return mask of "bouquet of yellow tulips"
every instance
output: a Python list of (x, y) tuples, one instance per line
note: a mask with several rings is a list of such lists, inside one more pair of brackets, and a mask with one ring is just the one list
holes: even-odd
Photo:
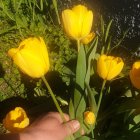
[[(127, 69), (127, 73), (123, 73), (126, 71), (124, 59), (118, 53), (118, 56), (111, 53), (120, 46), (120, 42), (114, 46), (111, 46), (111, 42), (109, 32), (112, 23), (112, 19), (106, 28), (102, 16), (101, 19), (101, 34), (97, 34), (93, 28), (93, 22), (94, 16), (93, 11), (89, 9), (84, 5), (78, 4), (69, 9), (64, 9), (60, 15), (57, 10), (57, 6), (55, 9), (59, 24), (61, 21), (61, 27), (68, 38), (72, 41), (76, 51), (77, 57), (76, 56), (75, 78), (73, 78), (74, 86), (73, 93), (70, 93), (70, 97), (68, 101), (63, 100), (61, 97), (57, 98), (57, 93), (55, 93), (49, 84), (46, 74), (51, 70), (51, 59), (49, 54), (50, 52), (48, 42), (45, 41), (42, 36), (30, 36), (22, 40), (17, 48), (11, 48), (8, 50), (8, 54), (16, 65), (21, 71), (23, 73), (34, 79), (42, 79), (42, 80), (46, 86), (53, 101), (62, 118), (62, 119), (65, 124), (64, 112), (63, 107), (60, 106), (59, 101), (68, 103), (67, 109), (67, 113), (69, 114), (71, 119), (75, 119), (79, 120), (81, 127), (79, 131), (73, 135), (68, 138), (72, 140), (77, 139), (77, 140), (106, 139), (111, 139), (117, 135), (116, 138), (120, 135), (120, 137), (125, 136), (127, 139), (126, 130), (129, 135), (139, 132), (139, 128), (140, 120), (139, 121), (140, 114), (139, 110), (140, 106), (139, 92), (140, 86), (140, 61), (135, 62), (130, 70)], [(17, 132), (21, 131), (29, 125), (29, 120), (24, 109), (18, 107), (14, 110), (10, 111), (6, 116), (3, 121), (5, 128), (11, 132)], [(117, 129), (121, 129), (120, 133), (114, 132), (113, 134), (113, 129), (114, 127), (115, 124)], [(80, 135), (82, 130), (84, 131), (84, 135)], [(118, 128), (122, 125), (123, 123), (123, 128)], [(118, 92), (122, 92), (117, 95), (115, 94)], [(12, 120), (14, 117), (17, 122)], [(20, 121), (17, 118), (22, 118)], [(118, 115), (119, 119), (117, 120)]]

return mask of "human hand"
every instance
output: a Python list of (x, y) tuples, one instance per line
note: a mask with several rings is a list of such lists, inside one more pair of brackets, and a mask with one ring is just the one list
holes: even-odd
[(20, 134), (20, 140), (53, 140), (63, 140), (68, 136), (76, 132), (80, 127), (80, 123), (76, 120), (69, 120), (69, 116), (66, 114), (64, 114), (64, 116), (67, 122), (65, 123), (64, 124), (59, 113), (57, 112), (51, 112), (46, 115), (42, 117), (37, 119), (31, 126), (26, 129), (21, 133)]

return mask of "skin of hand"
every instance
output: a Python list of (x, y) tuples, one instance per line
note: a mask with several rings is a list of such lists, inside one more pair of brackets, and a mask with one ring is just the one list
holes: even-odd
[(37, 119), (35, 122), (21, 133), (20, 134), (20, 140), (63, 140), (68, 136), (76, 132), (80, 127), (80, 123), (76, 120), (69, 120), (69, 116), (66, 114), (64, 114), (65, 120), (66, 118), (66, 123), (63, 123), (63, 122), (59, 113), (57, 112), (51, 112), (46, 115)]

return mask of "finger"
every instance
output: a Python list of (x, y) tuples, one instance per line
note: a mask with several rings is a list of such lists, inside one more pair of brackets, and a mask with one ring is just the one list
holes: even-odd
[[(56, 112), (49, 112), (47, 115), (47, 117), (52, 117), (56, 119), (61, 123), (63, 123), (62, 117), (61, 117), (60, 113)], [(63, 113), (64, 117), (66, 121), (69, 121), (70, 119), (68, 114)]]
[(80, 126), (80, 125), (79, 121), (75, 120), (72, 120), (64, 124), (62, 124), (62, 128), (64, 131), (64, 137), (68, 136), (74, 133), (79, 130)]
[(81, 129), (80, 133), (82, 134), (80, 135), (84, 135), (85, 134), (84, 129)]

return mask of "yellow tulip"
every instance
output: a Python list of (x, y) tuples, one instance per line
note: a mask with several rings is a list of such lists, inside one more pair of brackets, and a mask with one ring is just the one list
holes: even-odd
[(39, 78), (41, 77), (48, 72), (50, 65), (49, 61), (48, 52), (44, 41), (41, 37), (37, 38), (33, 37), (29, 37), (31, 38), (26, 39), (20, 43), (20, 44), (18, 48), (13, 48), (8, 51), (9, 56), (13, 59), (14, 63), (20, 68), (22, 72), (34, 78)]
[(93, 112), (89, 111), (85, 111), (87, 112), (84, 112), (84, 119), (85, 123), (92, 125), (95, 123), (96, 118)]
[(97, 71), (100, 77), (104, 79), (105, 80), (111, 80), (119, 74), (123, 68), (124, 64), (123, 60), (119, 57), (110, 56), (102, 55), (101, 55), (98, 60), (97, 63)]
[(87, 34), (88, 36), (91, 30), (93, 18), (93, 14), (91, 10), (88, 10), (87, 7), (86, 7), (82, 5), (77, 5), (72, 8), (72, 11), (71, 9), (67, 9), (62, 12), (62, 19), (65, 30), (69, 37), (71, 37), (71, 38), (76, 40), (80, 40), (87, 36)]
[(96, 33), (92, 32), (91, 33), (81, 40), (81, 41), (83, 44), (87, 44), (91, 42), (95, 36), (95, 34)]
[(130, 74), (130, 79), (134, 87), (137, 87), (135, 88), (140, 89), (140, 61), (138, 61), (134, 63), (131, 70), (130, 71), (129, 76)]
[(8, 113), (7, 114), (4, 120), (3, 119), (3, 124), (6, 129), (13, 133), (19, 132), (26, 128), (29, 124), (29, 119), (26, 114), (26, 113), (23, 108), (19, 107), (16, 107), (16, 108)]

